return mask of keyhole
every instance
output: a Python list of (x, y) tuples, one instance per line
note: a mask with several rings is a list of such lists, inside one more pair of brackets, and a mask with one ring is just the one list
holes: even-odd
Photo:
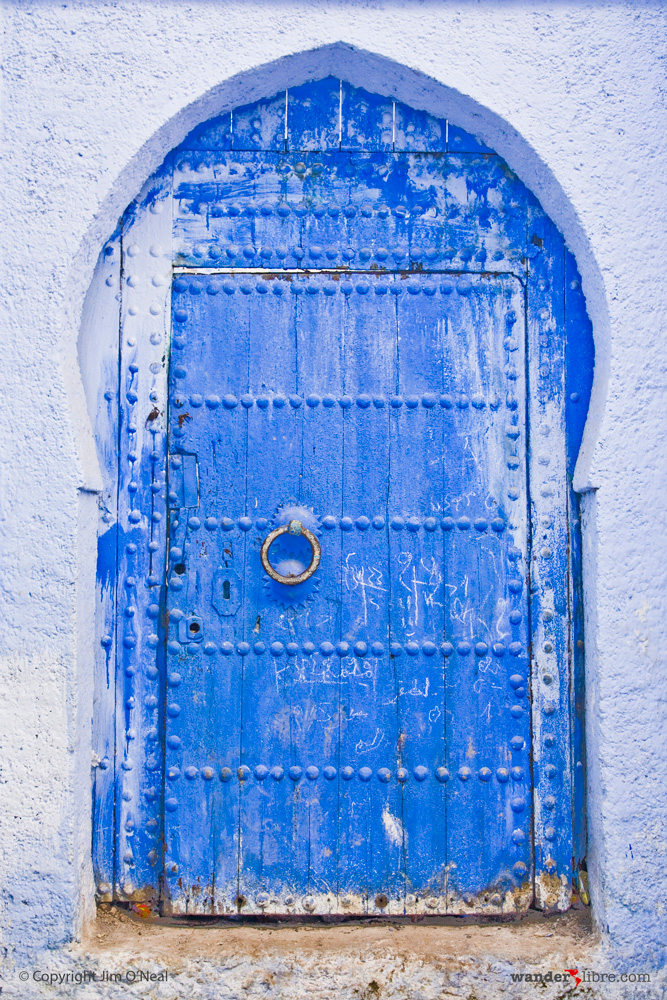
[(194, 633), (198, 633), (200, 629), (200, 627), (198, 623), (194, 622), (192, 623), (191, 623), (189, 627), (191, 632)]
[(230, 599), (230, 581), (226, 579), (223, 583), (223, 597), (226, 601)]

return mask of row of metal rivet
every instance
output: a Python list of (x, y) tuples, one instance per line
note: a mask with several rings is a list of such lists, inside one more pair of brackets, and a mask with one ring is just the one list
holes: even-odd
[[(433, 213), (435, 206), (429, 204), (426, 212), (417, 213), (402, 205), (391, 207), (387, 205), (374, 205), (367, 203), (357, 206), (350, 204), (342, 207), (334, 203), (325, 203), (317, 201), (310, 204), (305, 201), (293, 203), (282, 201), (275, 203), (264, 202), (261, 206), (248, 201), (242, 205), (235, 202), (211, 201), (209, 196), (205, 202), (212, 207), (207, 211), (213, 217), (237, 218), (243, 215), (249, 218), (260, 216), (267, 218), (275, 214), (280, 218), (287, 218), (292, 214), (300, 218), (310, 215), (321, 220), (325, 215), (336, 220), (341, 214), (347, 219), (355, 218), (358, 214), (366, 220), (375, 216), (384, 219), (393, 215), (401, 221), (407, 221), (410, 217), (427, 218), (431, 223), (436, 217)], [(185, 201), (197, 201), (193, 196), (199, 189), (184, 185), (177, 190), (177, 197)], [(492, 213), (485, 204), (478, 205), (477, 215), (483, 217)], [(462, 251), (449, 247), (442, 252), (448, 256), (454, 257)], [(535, 245), (528, 245), (525, 249), (526, 254), (535, 255)], [(439, 213), (441, 217), (446, 217), (449, 213), (440, 209)], [(305, 165), (301, 164), (303, 173), (306, 169)], [(470, 252), (469, 248), (464, 248), (463, 252)], [(209, 195), (208, 187), (203, 189)], [(204, 165), (202, 169), (207, 169), (208, 165)]]
[[(391, 898), (385, 893), (377, 893), (373, 901), (376, 908), (383, 910), (391, 903), (410, 907), (422, 902), (431, 910), (445, 909), (458, 901), (458, 897), (446, 893), (441, 897), (432, 896), (421, 898), (413, 893), (406, 894), (404, 898), (400, 896)], [(270, 904), (280, 906), (293, 907), (299, 904), (297, 897), (289, 894), (282, 898), (271, 897), (268, 892), (258, 892), (252, 901), (262, 909)], [(347, 909), (357, 901), (364, 905), (371, 901), (365, 896), (357, 897), (346, 894), (340, 898), (340, 904)], [(306, 911), (312, 912), (317, 909), (318, 902), (315, 897), (309, 895), (301, 898), (300, 903)], [(516, 879), (523, 879), (529, 870), (524, 862), (517, 862), (511, 867)], [(499, 907), (503, 901), (501, 893), (493, 892), (483, 902)], [(240, 892), (232, 901), (232, 905), (240, 909), (250, 901)], [(480, 901), (474, 896), (470, 895), (461, 897), (461, 901), (469, 906), (473, 906)], [(459, 866), (451, 861), (446, 867), (446, 871), (454, 871)], [(175, 863), (170, 869), (173, 874), (178, 870)], [(101, 888), (100, 891), (108, 891)]]
[[(296, 896), (288, 894), (283, 897), (272, 896), (267, 892), (258, 892), (252, 900), (242, 893), (227, 901), (228, 908), (240, 910), (250, 902), (264, 909), (267, 905), (284, 906), (291, 909), (300, 905), (307, 911), (312, 913), (318, 909), (318, 900), (313, 896), (307, 895), (299, 900)], [(445, 909), (460, 899), (451, 893), (440, 897), (433, 896), (422, 898), (412, 893), (391, 898), (385, 893), (377, 893), (373, 901), (378, 910), (383, 910), (392, 903), (401, 906), (412, 907), (422, 901), (429, 910)], [(339, 898), (342, 907), (351, 908), (357, 900), (364, 907), (371, 901), (365, 895), (357, 896), (346, 894)], [(523, 879), (527, 873), (527, 866), (522, 862), (517, 862), (511, 867), (516, 879)], [(500, 893), (493, 893), (483, 902), (496, 906), (502, 905), (503, 898)], [(112, 888), (110, 883), (102, 882), (98, 884), (98, 892), (103, 895), (111, 894)], [(167, 872), (171, 875), (178, 874), (178, 863), (169, 860), (166, 865)], [(472, 907), (479, 902), (474, 896), (462, 896), (460, 901)], [(456, 863), (451, 862), (445, 869), (454, 871), (457, 867)], [(132, 896), (133, 888), (125, 885), (123, 891)]]
[[(360, 410), (368, 410), (372, 406), (376, 409), (383, 409), (388, 405), (395, 410), (404, 406), (408, 409), (426, 408), (430, 410), (439, 405), (442, 410), (467, 410), (471, 405), (473, 409), (484, 410), (488, 403), (482, 396), (469, 397), (464, 395), (457, 398), (447, 395), (425, 394), (421, 397), (414, 395), (405, 397), (397, 396), (384, 397), (362, 394), (354, 399), (348, 395), (341, 396), (310, 394), (305, 397), (297, 394), (255, 397), (250, 394), (244, 394), (239, 397), (233, 394), (210, 394), (205, 397), (196, 393), (188, 397), (174, 396), (171, 401), (175, 408), (180, 409), (187, 405), (197, 409), (205, 405), (210, 409), (216, 409), (221, 405), (228, 410), (234, 410), (239, 404), (248, 410), (255, 405), (260, 409), (265, 410), (272, 406), (278, 410), (288, 406), (298, 410), (304, 403), (311, 408), (316, 408), (321, 404), (326, 410), (338, 406), (342, 409), (350, 409), (355, 403)], [(510, 410), (518, 410), (519, 400), (511, 394), (505, 398), (505, 407)], [(188, 370), (177, 364), (172, 370), (173, 377), (178, 380), (186, 378)], [(503, 403), (498, 397), (488, 400), (490, 410), (498, 410)]]
[[(237, 290), (246, 295), (256, 292), (262, 295), (271, 292), (279, 297), (288, 291), (297, 296), (303, 294), (314, 296), (322, 291), (325, 296), (333, 296), (339, 292), (345, 295), (356, 294), (365, 295), (372, 291), (379, 296), (390, 294), (400, 296), (404, 291), (413, 296), (422, 294), (433, 297), (437, 291), (447, 297), (455, 291), (464, 298), (478, 289), (488, 296), (488, 287), (463, 278), (455, 284), (449, 281), (436, 284), (430, 281), (414, 281), (410, 280), (391, 282), (376, 279), (372, 282), (364, 280), (351, 281), (354, 276), (351, 272), (346, 272), (346, 280), (340, 281), (329, 280), (324, 282), (313, 280), (312, 276), (292, 276), (295, 280), (286, 281), (277, 275), (268, 275), (258, 280), (230, 281), (210, 281), (206, 288), (207, 293), (214, 296), (221, 292), (232, 296)], [(192, 281), (189, 285), (185, 280), (176, 279), (172, 287), (176, 294), (189, 290), (192, 294), (200, 294), (203, 290), (202, 286)], [(242, 255), (249, 259), (258, 254), (254, 247), (247, 246), (240, 254), (237, 247), (232, 247), (234, 259)], [(132, 274), (126, 279), (132, 288), (139, 284), (138, 277)], [(290, 253), (299, 261), (304, 255), (298, 249)], [(180, 323), (185, 320), (177, 315), (184, 311), (176, 308), (174, 316)], [(262, 254), (266, 258), (272, 255), (273, 251)], [(284, 248), (284, 256), (291, 252)]]
[[(370, 645), (363, 641), (352, 643), (341, 641), (336, 644), (326, 641), (320, 643), (318, 648), (311, 642), (302, 643), (274, 641), (268, 645), (260, 640), (251, 646), (249, 642), (241, 641), (235, 644), (226, 640), (218, 646), (212, 643), (208, 644), (211, 648), (204, 651), (212, 653), (219, 651), (226, 655), (230, 655), (235, 651), (242, 656), (246, 656), (252, 651), (257, 655), (262, 655), (268, 650), (273, 657), (280, 657), (285, 653), (289, 656), (295, 656), (301, 653), (310, 656), (319, 651), (322, 656), (329, 657), (335, 652), (339, 657), (355, 656), (360, 657), (371, 656), (380, 657), (385, 655), (386, 647), (382, 642), (372, 642)], [(448, 657), (456, 651), (459, 655), (465, 656), (473, 652), (480, 658), (491, 654), (499, 658), (504, 657), (506, 652), (515, 657), (521, 656), (524, 650), (521, 642), (512, 642), (507, 646), (502, 643), (495, 643), (490, 647), (484, 642), (478, 642), (473, 646), (469, 641), (459, 641), (455, 646), (449, 642), (442, 643), (438, 646), (435, 642), (427, 641), (421, 644), (414, 642), (409, 642), (404, 645), (393, 642), (389, 644), (389, 652), (392, 657), (400, 657), (404, 651), (410, 656), (417, 656), (420, 652), (429, 657), (434, 655), (439, 650), (442, 656)], [(172, 610), (169, 619), (174, 622), (180, 621), (184, 616), (180, 610)], [(175, 640), (170, 640), (168, 647), (173, 652), (181, 652), (181, 644)], [(523, 685), (523, 678), (513, 674), (509, 682), (516, 687)], [(154, 606), (150, 605), (148, 612), (150, 616)]]
[[(422, 527), (428, 532), (435, 532), (439, 526), (443, 532), (451, 532), (455, 527), (460, 531), (464, 532), (474, 528), (479, 534), (487, 532), (489, 527), (498, 534), (502, 533), (507, 526), (507, 522), (501, 518), (494, 518), (490, 521), (484, 518), (476, 518), (474, 521), (465, 516), (455, 519), (449, 516), (441, 519), (427, 517), (423, 521), (416, 517), (405, 518), (399, 515), (389, 518), (389, 525), (395, 531), (407, 530), (416, 534)], [(355, 519), (345, 516), (338, 518), (332, 515), (324, 515), (320, 520), (321, 526), (330, 532), (338, 526), (344, 532), (356, 529), (365, 533), (371, 526), (378, 531), (383, 530), (387, 524), (387, 519), (379, 514), (371, 519), (364, 515)], [(235, 520), (229, 517), (218, 518), (208, 515), (203, 522), (205, 528), (210, 531), (218, 530), (231, 531), (236, 527), (245, 532), (251, 531), (254, 525), (260, 531), (266, 530), (273, 522), (267, 518), (258, 518), (254, 520), (246, 515)], [(201, 519), (192, 515), (188, 520), (188, 526), (196, 532), (202, 525)], [(172, 549), (172, 559), (178, 559), (180, 550)], [(170, 494), (169, 499), (173, 502), (178, 501), (178, 493)], [(510, 557), (518, 557), (520, 553), (511, 552)]]
[[(322, 768), (312, 765), (303, 768), (295, 764), (286, 770), (280, 766), (270, 768), (265, 765), (258, 765), (251, 769), (243, 764), (234, 771), (231, 767), (221, 767), (218, 778), (224, 783), (230, 781), (235, 773), (239, 781), (247, 781), (251, 776), (262, 782), (269, 777), (278, 782), (287, 775), (294, 783), (304, 776), (312, 782), (321, 776), (332, 782), (338, 775), (338, 769), (330, 765)], [(167, 772), (168, 781), (177, 781), (182, 775), (193, 781), (200, 776), (207, 781), (215, 777), (215, 769), (209, 766), (199, 769), (191, 764), (182, 770), (178, 767), (170, 767)], [(455, 774), (462, 783), (475, 776), (483, 783), (489, 782), (495, 774), (489, 767), (483, 767), (475, 772), (469, 766), (461, 766)], [(369, 782), (373, 777), (373, 769), (366, 766), (356, 769), (348, 765), (340, 768), (340, 777), (345, 781), (350, 781), (356, 777), (363, 782)], [(525, 775), (523, 767), (515, 766), (511, 768), (496, 768), (495, 777), (499, 783), (506, 784), (511, 777), (514, 782), (523, 782)], [(412, 771), (412, 776), (420, 784), (432, 775), (426, 766), (417, 766)], [(389, 783), (394, 775), (390, 768), (382, 767), (376, 770), (375, 775), (380, 783)], [(452, 775), (446, 767), (438, 767), (433, 771), (433, 775), (439, 783), (447, 783)], [(401, 767), (395, 770), (395, 778), (402, 785), (410, 780), (410, 770)], [(526, 800), (520, 795), (511, 800), (512, 811), (521, 812), (526, 808)], [(525, 748), (525, 741), (520, 737), (514, 737), (511, 744), (513, 750), (520, 751)]]

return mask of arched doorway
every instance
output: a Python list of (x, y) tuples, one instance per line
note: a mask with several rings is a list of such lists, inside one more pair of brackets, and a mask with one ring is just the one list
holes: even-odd
[(106, 257), (107, 312), (120, 299), (120, 361), (110, 362), (97, 435), (106, 442), (110, 529), (101, 538), (99, 713), (95, 856), (100, 897), (153, 901), (167, 913), (328, 914), (519, 913), (531, 905), (565, 910), (582, 856), (582, 749), (575, 699), (581, 682), (577, 500), (568, 484), (583, 428), (592, 374), (592, 345), (574, 261), (538, 203), (497, 155), (452, 124), (328, 78), (203, 124), (177, 149), (128, 211)]

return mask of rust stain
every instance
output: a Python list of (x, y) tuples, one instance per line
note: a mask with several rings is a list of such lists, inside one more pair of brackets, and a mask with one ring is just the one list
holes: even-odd
[(571, 888), (565, 877), (543, 871), (535, 878), (535, 901), (538, 907), (546, 911), (566, 911), (571, 904)]

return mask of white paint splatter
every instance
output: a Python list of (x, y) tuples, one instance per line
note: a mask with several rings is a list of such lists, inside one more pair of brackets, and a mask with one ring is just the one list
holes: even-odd
[(386, 836), (392, 845), (400, 847), (405, 841), (407, 844), (407, 836), (404, 832), (402, 822), (399, 818), (394, 816), (390, 813), (388, 805), (385, 805), (382, 814), (382, 821)]

